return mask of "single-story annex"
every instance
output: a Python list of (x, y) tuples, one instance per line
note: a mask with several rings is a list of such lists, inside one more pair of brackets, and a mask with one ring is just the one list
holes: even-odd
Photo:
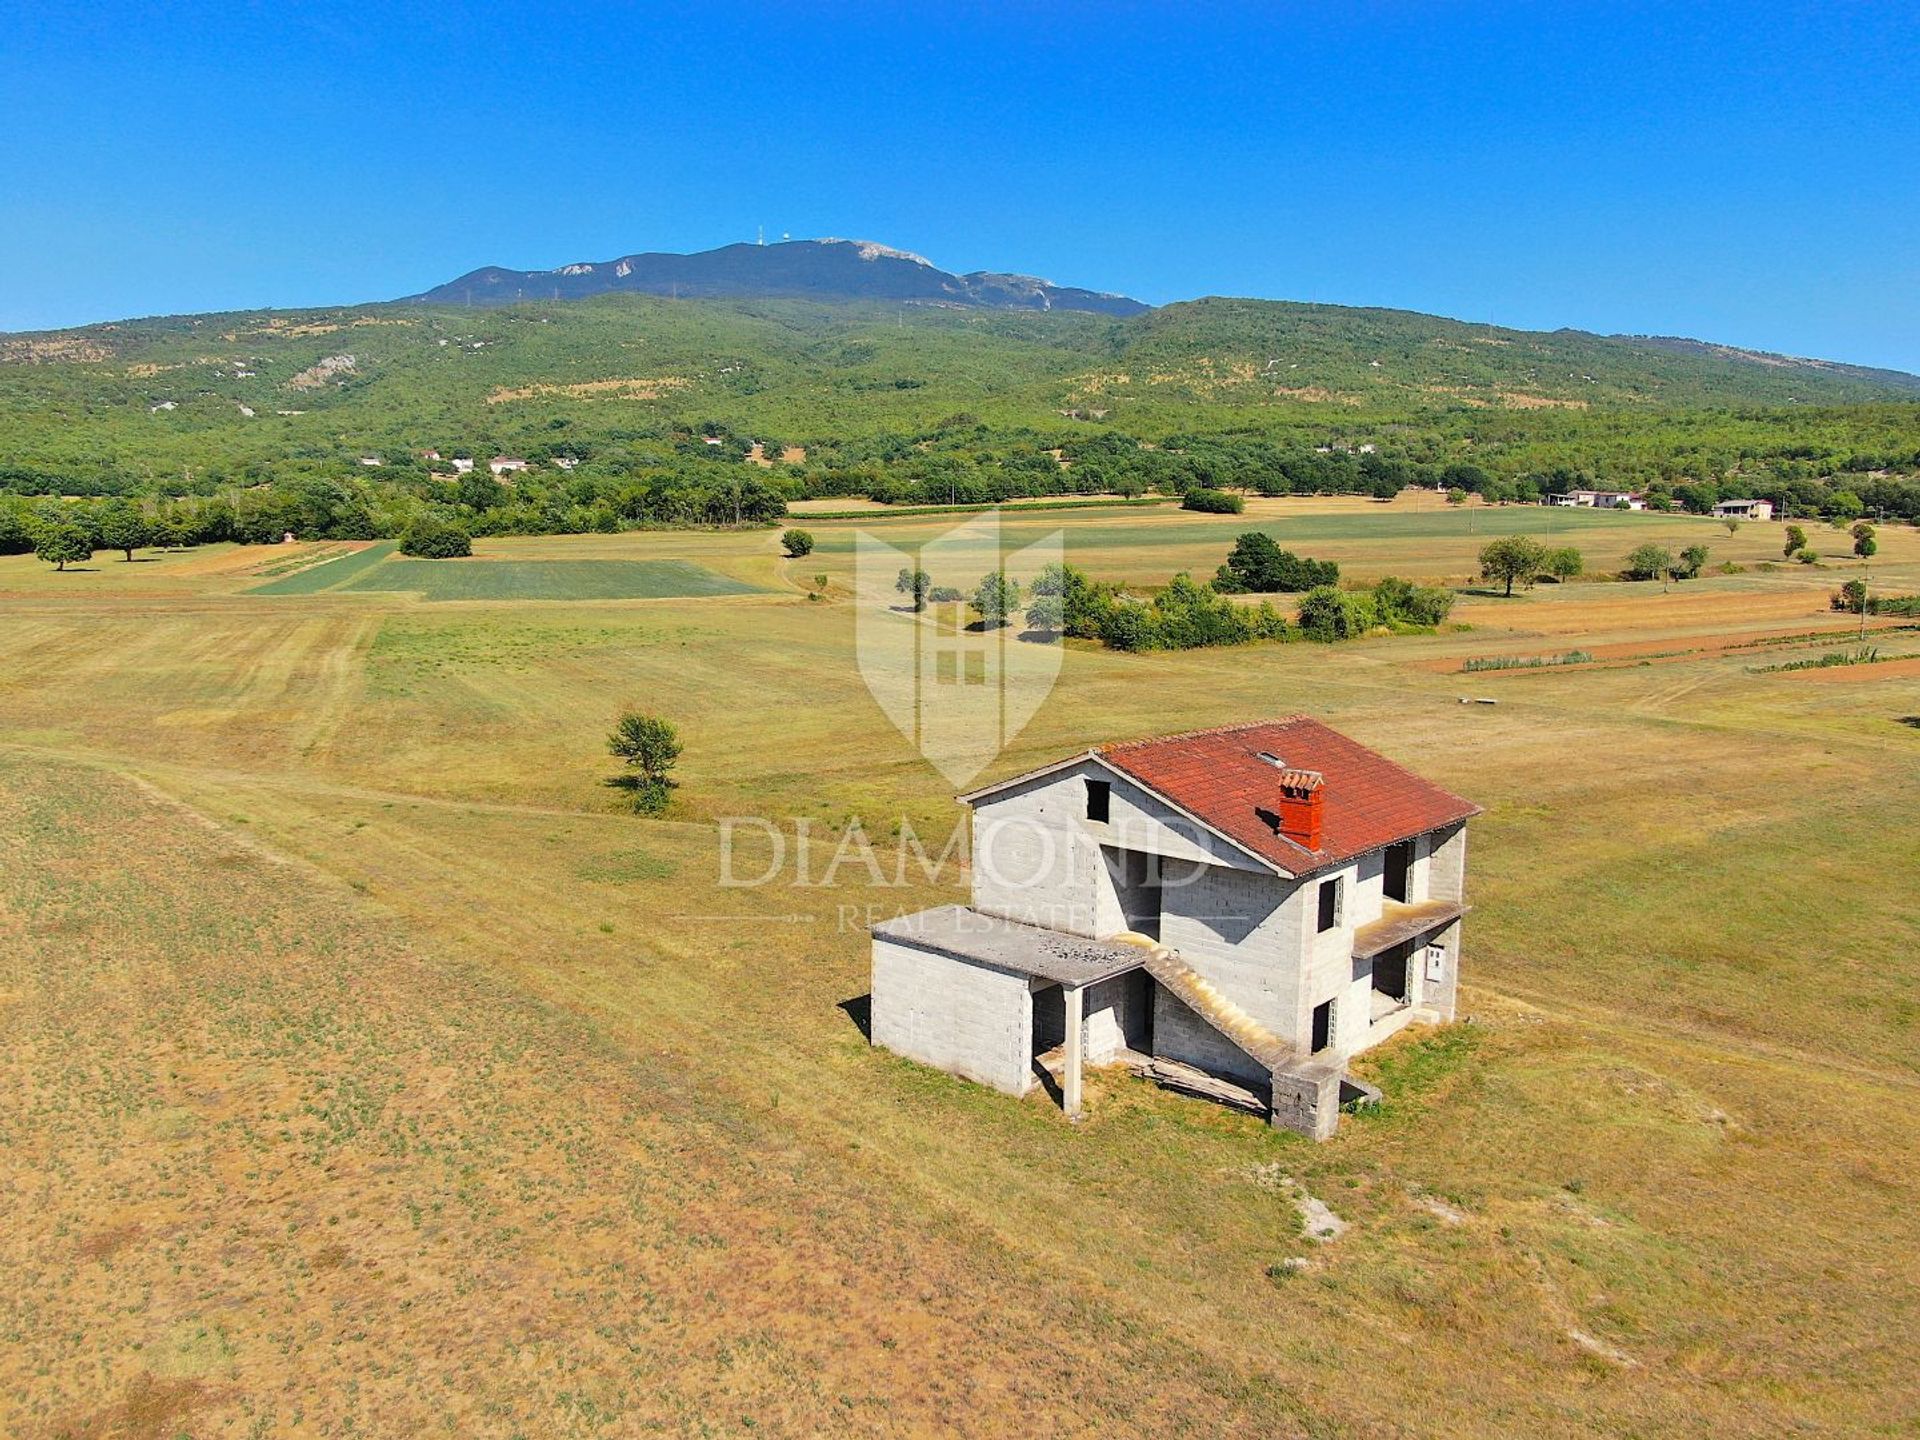
[(874, 1044), (1016, 1095), (1056, 1082), (1066, 1111), (1079, 1113), (1083, 1065), (1125, 1063), (1163, 1083), (1262, 1113), (1273, 1123), (1323, 1139), (1335, 1129), (1342, 1100), (1362, 1089), (1346, 1079), (1346, 1060), (1410, 1024), (1454, 1017), (1464, 899), (1466, 824), (1480, 809), (1309, 717), (1294, 718), (1100, 747), (959, 797), (973, 809), (972, 900), (883, 922), (872, 930), (871, 1036)]

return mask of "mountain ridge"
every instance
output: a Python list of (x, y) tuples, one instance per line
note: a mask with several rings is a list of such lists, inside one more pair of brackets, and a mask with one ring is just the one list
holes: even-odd
[(922, 256), (875, 242), (832, 238), (784, 241), (770, 245), (739, 243), (699, 252), (636, 252), (604, 261), (576, 262), (545, 270), (518, 270), (490, 264), (396, 303), (480, 308), (535, 301), (575, 300), (608, 293), (642, 293), (688, 299), (797, 299), (823, 301), (868, 300), (982, 309), (1083, 311), (1125, 318), (1153, 308), (1128, 296), (1054, 284), (1039, 277), (987, 270), (960, 274), (944, 271)]

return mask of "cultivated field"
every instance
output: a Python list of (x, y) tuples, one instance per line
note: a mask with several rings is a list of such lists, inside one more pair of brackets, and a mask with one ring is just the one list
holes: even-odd
[[(1464, 1025), (1404, 1036), (1367, 1064), (1388, 1098), (1321, 1147), (1113, 1073), (1094, 1077), (1084, 1126), (869, 1050), (859, 1030), (866, 920), (964, 893), (962, 867), (888, 884), (903, 825), (937, 851), (957, 818), (949, 787), (877, 711), (853, 661), (852, 522), (813, 522), (818, 552), (786, 563), (771, 532), (485, 541), (452, 581), (363, 589), (395, 560), (328, 545), (197, 551), (58, 574), (28, 558), (0, 560), (0, 1183), (7, 1282), (0, 1299), (0, 1433), (39, 1436), (821, 1434), (1850, 1436), (1915, 1432), (1920, 1166), (1920, 673), (1906, 663), (1756, 673), (1851, 644), (1825, 598), (1855, 567), (1777, 567), (1780, 525), (1329, 500), (1255, 503), (1241, 518), (1148, 511), (1018, 517), (1009, 543), (1064, 530), (1070, 557), (1096, 575), (1147, 582), (1214, 567), (1252, 524), (1355, 575), (1469, 581), (1478, 544), (1515, 528), (1579, 546), (1598, 570), (1650, 535), (1743, 568), (1674, 587), (1588, 583), (1464, 599), (1443, 635), (1137, 657), (1069, 646), (1057, 688), (994, 774), (1106, 739), (1308, 710), (1487, 805), (1472, 843)], [(824, 885), (720, 886), (718, 830), (728, 815), (810, 821), (816, 881), (854, 818), (882, 851), (884, 875), (851, 861)], [(687, 742), (675, 810), (662, 822), (617, 813), (602, 737), (623, 702), (670, 714)], [(1875, 586), (1920, 593), (1920, 532), (1884, 527)], [(1332, 1243), (1307, 1241), (1284, 1175), (1352, 1222)], [(861, 521), (896, 546), (933, 539), (950, 520)], [(1578, 649), (1590, 662), (1461, 673), (1468, 658), (1556, 659)], [(1920, 631), (1876, 622), (1882, 655), (1920, 655)]]

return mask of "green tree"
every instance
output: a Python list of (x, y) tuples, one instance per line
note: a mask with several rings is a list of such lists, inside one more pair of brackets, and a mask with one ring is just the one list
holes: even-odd
[(1663, 578), (1673, 572), (1676, 562), (1671, 550), (1653, 543), (1646, 543), (1633, 550), (1626, 558), (1621, 573), (1623, 578), (1630, 580), (1647, 580)]
[(459, 503), (467, 506), (477, 514), (481, 514), (501, 504), (506, 497), (506, 488), (487, 470), (478, 466), (458, 476), (456, 483), (456, 497)]
[(902, 568), (898, 573), (895, 584), (896, 591), (909, 597), (912, 610), (916, 612), (924, 611), (932, 585), (931, 576), (925, 570)]
[(463, 528), (429, 514), (416, 519), (402, 535), (399, 548), (406, 555), (422, 558), (438, 559), (467, 557), (472, 553), (471, 535)]
[(675, 725), (659, 716), (628, 710), (622, 713), (607, 741), (609, 751), (629, 768), (609, 783), (629, 791), (634, 812), (656, 816), (665, 810), (677, 785), (668, 773), (675, 767), (682, 750)]
[(132, 562), (134, 549), (151, 543), (150, 527), (138, 511), (131, 505), (124, 502), (118, 502), (103, 509), (99, 517), (99, 537), (104, 548), (122, 550), (126, 562)]
[(1551, 576), (1561, 582), (1578, 576), (1584, 572), (1584, 560), (1580, 551), (1573, 547), (1559, 547), (1547, 550), (1542, 561), (1540, 573)]
[(1063, 596), (1056, 594), (1045, 595), (1036, 593), (1030, 601), (1026, 613), (1026, 623), (1030, 630), (1049, 635), (1059, 632), (1064, 627), (1065, 613), (1065, 601)]
[(1507, 536), (1492, 541), (1482, 548), (1479, 557), (1482, 578), (1504, 583), (1506, 596), (1512, 596), (1516, 583), (1529, 588), (1543, 568), (1547, 553), (1546, 548), (1539, 542), (1527, 536)]
[(1695, 544), (1680, 551), (1669, 571), (1672, 579), (1681, 580), (1697, 577), (1701, 573), (1709, 554), (1708, 546)]
[(82, 563), (91, 559), (93, 552), (92, 539), (85, 529), (71, 521), (59, 520), (41, 525), (35, 538), (34, 554), (42, 560), (54, 564), (57, 571), (63, 571), (69, 563)]
[(1807, 533), (1800, 525), (1790, 525), (1786, 527), (1782, 554), (1789, 558), (1807, 545)]
[(1874, 526), (1863, 521), (1853, 525), (1850, 532), (1853, 540), (1853, 551), (1856, 556), (1863, 559), (1871, 558), (1877, 551), (1877, 540)]
[(781, 535), (781, 543), (788, 558), (798, 558), (811, 553), (814, 548), (814, 537), (807, 531), (796, 528), (789, 528)]
[(1003, 571), (996, 571), (982, 578), (971, 600), (972, 606), (980, 615), (986, 629), (997, 629), (1007, 625), (1013, 613), (1019, 608), (1021, 593), (1019, 582), (1006, 576)]

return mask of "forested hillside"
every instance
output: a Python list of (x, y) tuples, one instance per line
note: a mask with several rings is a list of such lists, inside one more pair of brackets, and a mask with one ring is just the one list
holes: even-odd
[[(1521, 497), (1584, 482), (1661, 487), (1679, 503), (1710, 503), (1713, 493), (1779, 494), (1803, 513), (1829, 504), (1920, 516), (1920, 378), (1891, 372), (1749, 354), (1695, 342), (1512, 331), (1395, 311), (1214, 298), (1133, 315), (761, 301), (689, 301), (620, 294), (477, 310), (407, 304), (160, 318), (0, 339), (0, 490), (24, 496), (229, 497), (228, 514), (257, 510), (258, 529), (387, 533), (423, 508), (453, 511), (476, 529), (580, 529), (777, 516), (785, 499), (829, 493), (924, 501), (1207, 485), (1387, 493), (1405, 483), (1439, 483)], [(498, 485), (454, 476), (453, 459), (502, 455), (533, 462)]]

